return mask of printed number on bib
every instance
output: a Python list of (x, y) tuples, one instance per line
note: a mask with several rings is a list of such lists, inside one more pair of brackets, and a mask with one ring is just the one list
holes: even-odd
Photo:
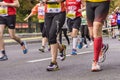
[(57, 13), (61, 12), (61, 4), (60, 3), (58, 4), (47, 4), (47, 12), (50, 13)]
[(38, 7), (38, 15), (40, 15), (44, 16), (45, 12), (44, 11), (44, 7)]
[(67, 17), (73, 19), (76, 17), (76, 12), (74, 11), (70, 11), (67, 13)]

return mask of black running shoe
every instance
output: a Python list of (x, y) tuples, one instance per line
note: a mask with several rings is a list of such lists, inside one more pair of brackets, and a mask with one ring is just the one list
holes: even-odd
[(104, 44), (103, 48), (102, 49), (102, 55), (99, 59), (99, 63), (100, 61), (101, 63), (105, 61), (106, 57), (106, 53), (109, 47), (109, 45), (108, 44)]
[(7, 55), (2, 55), (4, 56), (0, 57), (0, 61), (4, 61), (9, 59), (8, 58)]
[(48, 66), (46, 70), (49, 71), (55, 71), (59, 70), (59, 68), (57, 64), (58, 63), (53, 63), (51, 62), (49, 66)]
[(43, 45), (39, 50), (39, 51), (44, 52), (45, 52), (45, 47)]
[(66, 59), (66, 45), (62, 44), (63, 49), (64, 50), (60, 51), (60, 60), (63, 61)]

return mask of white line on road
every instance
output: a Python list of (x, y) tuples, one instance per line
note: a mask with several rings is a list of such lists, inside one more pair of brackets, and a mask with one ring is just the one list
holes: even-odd
[[(30, 63), (39, 62), (49, 60), (51, 59), (51, 57), (49, 58), (40, 59), (28, 61), (26, 62)], [(77, 53), (77, 55), (90, 53), (94, 51), (85, 51), (87, 52), (83, 52)], [(67, 55), (65, 56), (73, 56), (69, 54)], [(59, 58), (59, 57), (58, 56), (58, 58)]]

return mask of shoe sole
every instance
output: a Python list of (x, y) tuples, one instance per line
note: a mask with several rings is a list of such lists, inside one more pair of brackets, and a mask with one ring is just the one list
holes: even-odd
[(91, 70), (91, 72), (99, 72), (103, 70), (101, 69), (95, 69)]
[(70, 54), (74, 56), (78, 54)]
[(48, 72), (55, 71), (61, 70), (58, 68), (54, 68), (56, 69), (46, 69)]
[(8, 58), (6, 59), (1, 59), (0, 61), (4, 61), (8, 60)]

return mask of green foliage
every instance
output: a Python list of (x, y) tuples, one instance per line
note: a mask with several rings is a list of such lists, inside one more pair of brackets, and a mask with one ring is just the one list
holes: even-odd
[[(23, 22), (23, 20), (31, 11), (31, 10), (36, 3), (38, 3), (38, 0), (19, 0), (20, 4), (20, 6), (21, 7), (17, 8), (17, 22)], [(118, 0), (112, 0), (110, 4), (110, 14), (118, 5), (120, 8), (120, 1)], [(35, 17), (33, 17), (32, 21), (37, 21), (36, 15)]]
[(37, 2), (36, 0), (19, 0), (20, 6), (21, 7), (17, 8), (17, 22), (23, 22), (23, 20), (31, 11), (31, 10), (33, 7)]
[(120, 1), (118, 0), (112, 0), (110, 4), (110, 14), (118, 5), (120, 8)]

